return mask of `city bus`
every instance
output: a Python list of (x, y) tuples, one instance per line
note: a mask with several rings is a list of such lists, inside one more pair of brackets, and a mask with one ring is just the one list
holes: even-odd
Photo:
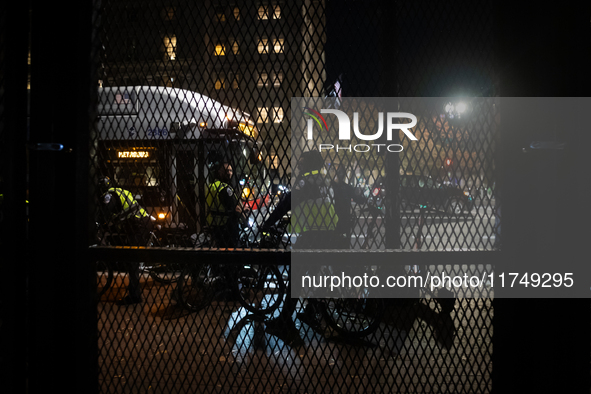
[(268, 173), (264, 165), (264, 151), (261, 143), (257, 141), (257, 129), (249, 114), (222, 104), (206, 96), (186, 90), (166, 87), (139, 86), (135, 87), (107, 87), (99, 89), (96, 156), (97, 177), (109, 176), (117, 186), (131, 191), (139, 203), (163, 229), (188, 234), (198, 233), (205, 224), (205, 192), (208, 183), (209, 161), (213, 155), (219, 155), (232, 164), (235, 176), (234, 190), (241, 195), (244, 204), (256, 209), (266, 194), (269, 184)]

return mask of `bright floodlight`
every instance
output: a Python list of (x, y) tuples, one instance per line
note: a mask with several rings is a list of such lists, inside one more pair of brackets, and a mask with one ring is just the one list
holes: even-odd
[(462, 102), (461, 102), (457, 104), (456, 109), (459, 114), (461, 114), (465, 112), (467, 108), (466, 104)]

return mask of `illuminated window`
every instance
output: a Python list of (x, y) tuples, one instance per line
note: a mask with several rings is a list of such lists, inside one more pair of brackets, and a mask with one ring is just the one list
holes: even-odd
[(264, 38), (262, 39), (260, 39), (258, 43), (258, 53), (262, 54), (264, 53), (268, 53), (269, 49), (268, 44), (268, 39)]
[(166, 56), (171, 60), (175, 60), (176, 58), (176, 49), (177, 43), (176, 36), (172, 35), (174, 36), (166, 36), (164, 39), (164, 43), (166, 52)]
[(238, 7), (235, 7), (233, 10), (233, 14), (235, 19), (238, 20), (240, 20), (240, 12)]
[(284, 40), (283, 38), (279, 38), (274, 41), (274, 52), (277, 53), (283, 53), (283, 48)]
[(221, 44), (217, 44), (215, 47), (215, 55), (218, 56), (225, 56), (225, 45)]
[(281, 12), (280, 7), (281, 6), (277, 5), (275, 7), (274, 5), (273, 18), (274, 19), (280, 19), (281, 17)]
[(273, 154), (274, 155), (269, 156), (269, 168), (275, 169), (279, 167), (279, 158), (277, 155)]
[(284, 112), (282, 107), (274, 107), (273, 110), (273, 122), (276, 123), (281, 123), (283, 120), (284, 116)]
[(268, 121), (268, 109), (265, 107), (258, 107), (258, 112), (259, 116), (257, 120), (257, 123), (267, 123)]
[(258, 9), (258, 19), (261, 20), (266, 20), (268, 19), (267, 6), (263, 5), (260, 5)]
[(235, 53), (235, 55), (239, 53), (239, 46), (238, 41), (234, 41), (232, 45), (232, 51), (234, 55)]
[(273, 85), (275, 88), (279, 88), (280, 87), (283, 80), (283, 74), (282, 72), (278, 72), (274, 74)]
[(224, 22), (226, 21), (226, 17), (224, 9), (222, 7), (218, 7), (216, 10), (216, 17), (219, 22)]
[(240, 83), (239, 75), (237, 74), (235, 74), (232, 83), (232, 88), (235, 89), (239, 89), (239, 81)]
[(268, 85), (268, 75), (266, 72), (262, 72), (258, 80), (257, 87), (261, 88), (263, 87), (267, 87)]
[(214, 86), (216, 90), (225, 89), (226, 86), (225, 79), (224, 77), (218, 77), (215, 82), (215, 84)]

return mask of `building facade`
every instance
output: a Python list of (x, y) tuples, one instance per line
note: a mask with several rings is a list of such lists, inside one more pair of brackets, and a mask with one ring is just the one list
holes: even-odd
[(260, 138), (267, 150), (267, 166), (282, 175), (289, 171), (290, 142), (289, 109), (291, 97), (321, 96), (325, 78), (324, 44), (325, 40), (324, 1), (304, 0), (286, 2), (216, 1), (203, 1), (173, 0), (164, 2), (126, 0), (104, 2), (100, 18), (102, 48), (99, 86), (145, 85), (174, 87), (194, 91), (251, 114), (256, 121)]

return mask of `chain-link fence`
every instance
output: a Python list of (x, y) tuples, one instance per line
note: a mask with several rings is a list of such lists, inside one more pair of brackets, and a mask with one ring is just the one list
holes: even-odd
[[(90, 163), (96, 205), (98, 263), (99, 377), (101, 392), (230, 392), (250, 389), (267, 392), (487, 392), (491, 391), (492, 303), (484, 275), (494, 268), (476, 261), (463, 264), (445, 259), (443, 265), (400, 259), (398, 263), (408, 274), (468, 274), (484, 278), (477, 294), (463, 289), (451, 295), (441, 286), (423, 289), (411, 299), (290, 299), (290, 249), (307, 249), (304, 235), (321, 227), (313, 210), (303, 215), (314, 222), (309, 229), (298, 225), (291, 201), (311, 176), (317, 178), (335, 205), (337, 221), (326, 226), (340, 243), (313, 246), (355, 253), (372, 270), (390, 250), (427, 252), (490, 251), (500, 248), (500, 199), (496, 147), (498, 143), (491, 5), (459, 1), (431, 8), (414, 2), (302, 1), (285, 2), (207, 1), (125, 1), (102, 1), (96, 33), (101, 47), (97, 118)], [(321, 164), (301, 169), (303, 152), (320, 148), (300, 143), (298, 135), (309, 125), (334, 131), (334, 120), (313, 106), (293, 105), (294, 97), (329, 99), (335, 109), (359, 113), (352, 145), (320, 149)], [(436, 101), (411, 100), (410, 109), (417, 121), (412, 142), (402, 130), (375, 139), (383, 148), (366, 151), (365, 136), (378, 129), (380, 107), (372, 97), (450, 97)], [(308, 108), (302, 127), (294, 126), (295, 113)], [(381, 252), (374, 265), (370, 255)], [(144, 254), (144, 247), (159, 254)]]

